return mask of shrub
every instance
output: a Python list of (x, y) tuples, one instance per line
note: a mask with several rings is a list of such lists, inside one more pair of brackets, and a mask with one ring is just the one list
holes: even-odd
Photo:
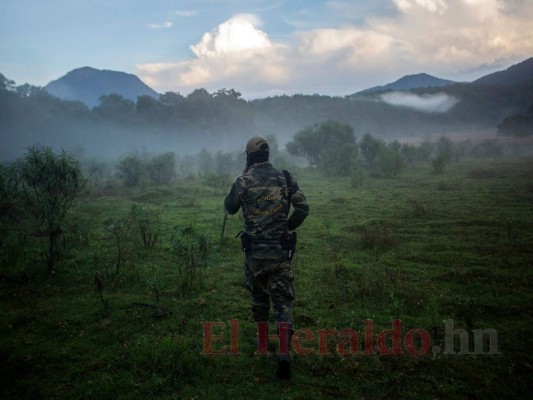
[(445, 167), (451, 159), (453, 147), (452, 143), (446, 136), (442, 136), (437, 143), (436, 148), (436, 154), (435, 158), (431, 161), (432, 169), (433, 173), (440, 174), (444, 172)]
[(381, 146), (378, 152), (377, 156), (376, 165), (376, 169), (379, 174), (383, 176), (389, 177), (398, 175), (403, 169), (405, 164), (402, 156), (400, 153), (399, 148), (392, 145), (386, 146)]
[(357, 156), (357, 151), (356, 140), (351, 126), (334, 120), (327, 120), (319, 125), (299, 131), (294, 137), (293, 141), (289, 142), (286, 147), (287, 151), (293, 155), (306, 157), (311, 165), (315, 165), (322, 169), (326, 174), (333, 175), (348, 175), (351, 167)]
[(444, 154), (440, 154), (431, 161), (432, 171), (432, 172), (436, 174), (440, 174), (444, 172), (445, 167), (447, 164), (449, 160)]
[(122, 159), (119, 163), (117, 169), (118, 167), (120, 177), (124, 180), (124, 185), (129, 187), (138, 185), (142, 176), (144, 167), (140, 156), (131, 154)]
[(153, 248), (159, 239), (161, 230), (161, 222), (159, 218), (156, 214), (145, 209), (141, 206), (133, 205), (131, 211), (133, 222), (139, 230), (139, 232), (144, 248)]
[(124, 253), (124, 243), (128, 234), (130, 226), (128, 222), (124, 219), (114, 219), (110, 217), (105, 222), (105, 226), (107, 231), (112, 234), (117, 248), (117, 252), (115, 264), (115, 274), (119, 275)]
[(211, 241), (207, 235), (192, 224), (189, 224), (184, 227), (175, 227), (171, 240), (172, 250), (176, 261), (181, 292), (183, 294), (191, 291), (194, 287), (196, 282), (203, 278), (203, 272), (207, 267), (209, 257), (211, 248)]
[(176, 174), (175, 167), (176, 169), (176, 158), (174, 152), (168, 152), (152, 158), (147, 166), (147, 170), (149, 178), (156, 184), (166, 184), (170, 183), (173, 178), (175, 178)]
[(48, 147), (43, 148), (36, 146), (29, 149), (21, 163), (21, 176), (23, 187), (23, 200), (28, 210), (34, 215), (42, 233), (48, 237), (48, 248), (46, 252), (49, 274), (53, 271), (57, 259), (59, 255), (58, 238), (62, 233), (62, 225), (73, 201), (83, 187), (84, 182), (78, 161), (65, 151), (57, 155)]

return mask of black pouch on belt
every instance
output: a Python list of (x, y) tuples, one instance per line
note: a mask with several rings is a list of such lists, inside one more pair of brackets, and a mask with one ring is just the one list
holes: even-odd
[(288, 232), (284, 233), (281, 239), (281, 245), (282, 249), (286, 250), (288, 259), (291, 260), (294, 254), (296, 249), (297, 237), (296, 232), (292, 232), (292, 233)]
[(251, 236), (246, 233), (242, 231), (238, 233), (236, 237), (240, 236), (242, 251), (246, 253), (247, 253), (251, 251), (252, 240)]

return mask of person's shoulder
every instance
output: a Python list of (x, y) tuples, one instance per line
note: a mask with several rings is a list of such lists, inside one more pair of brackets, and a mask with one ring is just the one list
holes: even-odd
[(254, 173), (247, 172), (235, 178), (235, 185), (243, 187), (247, 186), (254, 182), (255, 178), (253, 174)]

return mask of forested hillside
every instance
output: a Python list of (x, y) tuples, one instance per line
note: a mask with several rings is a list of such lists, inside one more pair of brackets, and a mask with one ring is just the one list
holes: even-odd
[(19, 86), (2, 75), (0, 85), (0, 136), (3, 144), (0, 157), (5, 159), (19, 156), (24, 149), (37, 142), (54, 147), (74, 148), (82, 146), (88, 153), (112, 156), (136, 149), (159, 151), (170, 148), (177, 153), (200, 149), (203, 145), (209, 149), (232, 150), (250, 134), (276, 135), (281, 144), (289, 142), (297, 131), (329, 119), (352, 125), (357, 138), (367, 133), (387, 140), (425, 136), (460, 133), (464, 135), (496, 127), (508, 116), (526, 113), (533, 98), (533, 81), (508, 84), (457, 84), (440, 88), (421, 89), (394, 93), (392, 99), (382, 94), (369, 94), (345, 98), (320, 95), (286, 95), (246, 101), (235, 89), (223, 89), (210, 93), (204, 89), (198, 89), (185, 96), (175, 92), (166, 92), (157, 99), (147, 95), (138, 97), (135, 102), (115, 93), (100, 97), (98, 105), (91, 109), (81, 102), (60, 100), (40, 88), (26, 84)]

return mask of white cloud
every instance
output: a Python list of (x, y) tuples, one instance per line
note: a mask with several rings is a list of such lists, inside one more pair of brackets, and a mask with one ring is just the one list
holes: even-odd
[(234, 53), (258, 50), (266, 49), (273, 46), (272, 45), (266, 33), (255, 28), (253, 21), (257, 21), (256, 17), (248, 15), (239, 15), (221, 24), (210, 32), (204, 34), (200, 42), (196, 45), (190, 48), (196, 56), (200, 58), (205, 57), (214, 57), (220, 54), (229, 53)]
[(396, 106), (400, 106), (414, 109), (418, 111), (433, 113), (444, 113), (448, 111), (459, 102), (459, 99), (449, 95), (442, 93), (419, 95), (411, 93), (397, 92), (391, 92), (380, 95), (381, 100), (388, 104)]
[(151, 29), (168, 29), (172, 27), (173, 25), (173, 23), (169, 21), (165, 21), (167, 22), (159, 23), (153, 23), (146, 25)]
[(197, 11), (187, 10), (178, 10), (180, 11), (175, 11), (174, 14), (175, 15), (179, 17), (192, 17), (197, 15), (198, 13)]
[(363, 24), (340, 26), (324, 29), (308, 29), (297, 32), (283, 43), (272, 40), (258, 17), (252, 14), (237, 15), (205, 33), (197, 43), (190, 46), (193, 55), (191, 59), (168, 63), (138, 65), (141, 78), (154, 83), (154, 87), (160, 91), (167, 90), (189, 91), (199, 87), (216, 90), (222, 87), (233, 87), (248, 96), (269, 92), (347, 94), (396, 79), (407, 73), (425, 72), (445, 78), (460, 80), (465, 79), (464, 71), (473, 71), (481, 65), (491, 65), (497, 61), (516, 62), (533, 55), (533, 1), (509, 0), (390, 0), (390, 5), (396, 8), (397, 12), (367, 18)]
[(221, 24), (209, 32), (205, 33), (197, 44), (190, 47), (195, 56), (193, 60), (170, 63), (161, 63), (138, 65), (142, 79), (151, 83), (157, 89), (161, 89), (162, 83), (168, 87), (168, 82), (173, 83), (174, 89), (192, 90), (201, 86), (212, 90), (223, 87), (239, 88), (245, 84), (251, 84), (266, 89), (271, 85), (275, 85), (288, 79), (287, 71), (284, 65), (286, 46), (272, 43), (267, 34), (254, 26), (260, 25), (260, 21), (255, 15), (244, 14), (235, 16)]

